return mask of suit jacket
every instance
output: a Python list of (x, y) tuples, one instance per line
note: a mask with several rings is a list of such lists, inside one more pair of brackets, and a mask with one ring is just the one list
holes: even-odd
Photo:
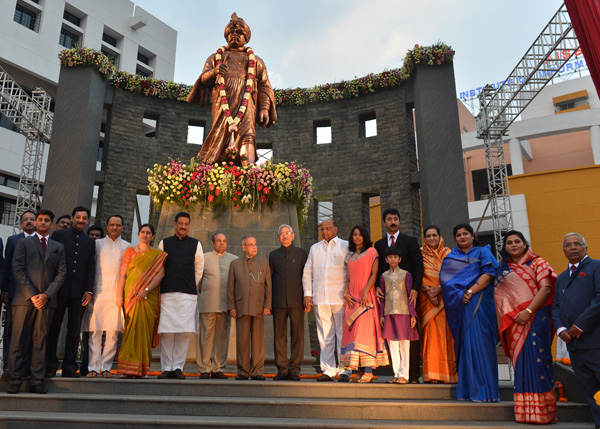
[(44, 258), (42, 247), (37, 235), (35, 235), (18, 241), (13, 258), (13, 272), (17, 284), (12, 306), (34, 306), (30, 298), (44, 292), (50, 299), (46, 305), (47, 308), (56, 308), (57, 303), (56, 296), (63, 283), (66, 274), (65, 251), (63, 245), (51, 239), (48, 240), (46, 254)]
[(220, 256), (214, 251), (204, 254), (204, 268), (201, 282), (200, 282), (198, 298), (198, 307), (200, 313), (222, 313), (227, 312), (228, 302), (228, 278), (230, 267), (230, 263), (239, 257), (227, 252)]
[(561, 273), (557, 279), (554, 301), (552, 311), (553, 322), (556, 329), (562, 327), (569, 328), (574, 324), (584, 332), (579, 339), (574, 339), (566, 346), (569, 351), (577, 349), (600, 349), (600, 260), (594, 260), (588, 256), (582, 260), (573, 274), (569, 276), (569, 268)]
[(272, 276), (272, 303), (274, 308), (303, 307), (303, 288), (302, 279), (304, 267), (307, 259), (307, 253), (303, 248), (295, 247), (293, 244), (288, 247), (281, 247), (269, 253), (269, 264)]
[(263, 314), (264, 309), (271, 309), (271, 276), (269, 266), (267, 262), (257, 257), (255, 257), (250, 260), (244, 256), (231, 262), (228, 281), (228, 311), (235, 309), (238, 316), (258, 316)]
[(13, 272), (12, 265), (12, 261), (14, 254), (14, 252), (18, 242), (21, 238), (25, 238), (25, 234), (22, 232), (18, 234), (8, 237), (5, 251), (4, 272), (2, 284), (2, 293), (9, 293), (9, 302), (12, 302), (15, 293), (16, 287), (16, 283)]
[(85, 292), (93, 293), (95, 278), (95, 240), (90, 237), (86, 234), (71, 227), (67, 229), (55, 231), (51, 238), (63, 244), (65, 251), (67, 268), (66, 277), (62, 288), (60, 289), (59, 294), (64, 297), (81, 299)]
[[(400, 268), (410, 273), (413, 281), (412, 289), (420, 292), (424, 270), (423, 265), (423, 259), (417, 239), (415, 237), (399, 233), (395, 245), (400, 251), (402, 260), (399, 265)], [(377, 279), (379, 279), (384, 272), (389, 270), (389, 266), (385, 259), (385, 252), (388, 247), (388, 239), (386, 233), (383, 238), (377, 241), (374, 246), (379, 255), (379, 266)]]

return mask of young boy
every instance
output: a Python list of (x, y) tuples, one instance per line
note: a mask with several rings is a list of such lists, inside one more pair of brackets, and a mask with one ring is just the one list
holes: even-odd
[(383, 296), (380, 305), (380, 322), (383, 329), (383, 338), (387, 339), (393, 366), (394, 377), (386, 383), (408, 384), (409, 366), (410, 341), (418, 340), (416, 312), (414, 305), (410, 304), (408, 299), (412, 286), (412, 275), (398, 266), (401, 260), (400, 250), (394, 246), (386, 249), (385, 258), (391, 268), (380, 276), (380, 285)]

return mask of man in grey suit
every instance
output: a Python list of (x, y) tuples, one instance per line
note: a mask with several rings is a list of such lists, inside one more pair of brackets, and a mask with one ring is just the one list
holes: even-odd
[[(231, 321), (227, 308), (227, 285), (230, 263), (238, 257), (227, 252), (227, 240), (225, 234), (217, 232), (212, 237), (213, 251), (204, 255), (204, 269), (198, 297), (198, 304), (200, 316), (198, 340), (196, 344), (196, 360), (201, 379), (213, 378), (218, 379), (228, 379), (224, 372), (227, 362), (229, 340)], [(214, 348), (214, 358), (212, 356)]]
[(228, 309), (231, 315), (236, 321), (236, 355), (238, 370), (236, 380), (247, 380), (249, 376), (254, 380), (264, 380), (264, 315), (271, 315), (271, 276), (268, 262), (256, 256), (258, 251), (255, 237), (247, 236), (242, 239), (242, 248), (244, 252), (244, 256), (231, 262), (228, 283)]
[(54, 214), (50, 211), (41, 209), (36, 214), (36, 235), (19, 240), (13, 258), (13, 271), (16, 282), (16, 289), (12, 307), (13, 328), (9, 359), (10, 384), (7, 393), (18, 394), (22, 380), (20, 375), (24, 351), (32, 343), (30, 392), (43, 394), (48, 392), (41, 384), (46, 368), (46, 346), (48, 330), (56, 305), (56, 296), (65, 279), (66, 269), (65, 249), (63, 245), (49, 238), (49, 233), (53, 225)]

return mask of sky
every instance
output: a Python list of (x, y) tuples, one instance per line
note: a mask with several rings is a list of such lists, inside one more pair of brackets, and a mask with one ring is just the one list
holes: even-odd
[(416, 44), (430, 45), (442, 40), (456, 51), (454, 62), (457, 93), (502, 80), (507, 77), (562, 4), (560, 0), (508, 0), (491, 2), (480, 0), (306, 0), (207, 1), (203, 0), (132, 0), (138, 5), (178, 31), (175, 81), (190, 84), (195, 82), (208, 56), (225, 43), (223, 31), (233, 12), (245, 20), (253, 32), (249, 45), (266, 63), (272, 85), (277, 88), (307, 87), (349, 79), (400, 67), (406, 52)]

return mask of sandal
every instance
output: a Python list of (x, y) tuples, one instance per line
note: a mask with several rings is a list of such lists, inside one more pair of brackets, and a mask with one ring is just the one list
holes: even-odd
[(98, 375), (99, 374), (95, 371), (91, 371), (87, 373), (85, 377), (88, 378), (96, 378)]
[(373, 379), (374, 378), (372, 374), (366, 375), (368, 374), (364, 374), (361, 378), (356, 381), (359, 383), (371, 383)]
[(356, 383), (360, 379), (363, 377), (364, 373), (362, 370), (361, 372), (359, 372), (354, 376), (352, 376), (351, 381), (352, 382)]
[(111, 378), (114, 376), (109, 372), (111, 371), (106, 370), (102, 372), (102, 378)]
[(385, 382), (388, 384), (393, 384), (397, 382), (398, 378), (399, 377), (393, 377), (393, 378)]
[(399, 377), (395, 383), (398, 384), (408, 384), (408, 380), (406, 378), (402, 377), (400, 377), (400, 379)]

